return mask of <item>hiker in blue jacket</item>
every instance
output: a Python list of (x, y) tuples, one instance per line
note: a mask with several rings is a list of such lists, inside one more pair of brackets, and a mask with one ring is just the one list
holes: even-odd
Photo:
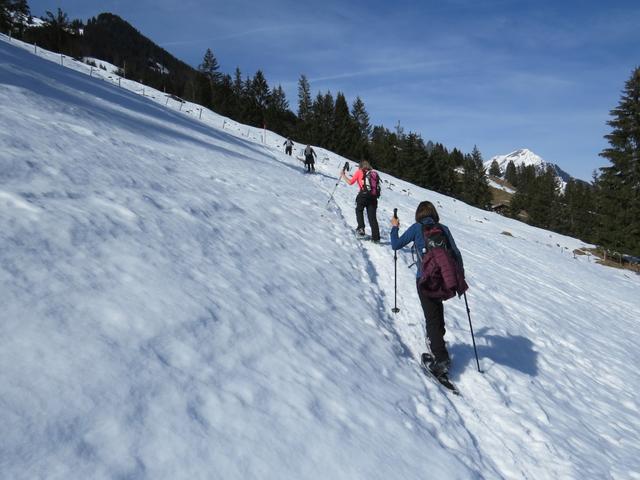
[[(421, 276), (422, 255), (425, 250), (425, 242), (422, 228), (426, 225), (439, 225), (447, 239), (452, 254), (459, 267), (463, 270), (463, 260), (449, 229), (445, 225), (439, 224), (439, 216), (433, 204), (427, 201), (423, 201), (418, 205), (415, 215), (415, 223), (399, 237), (399, 219), (394, 216), (391, 220), (392, 227), (390, 234), (391, 246), (393, 250), (398, 250), (412, 242), (418, 255), (417, 270), (417, 281)], [(418, 288), (418, 294), (425, 317), (427, 341), (429, 347), (434, 358), (429, 367), (435, 375), (447, 374), (450, 366), (450, 359), (444, 339), (445, 329), (443, 304), (442, 300), (428, 297), (423, 289)]]

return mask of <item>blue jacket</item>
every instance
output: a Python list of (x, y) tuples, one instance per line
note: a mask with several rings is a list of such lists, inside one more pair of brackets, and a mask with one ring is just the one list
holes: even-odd
[[(402, 248), (412, 242), (415, 247), (418, 257), (416, 278), (420, 278), (421, 274), (422, 254), (425, 245), (422, 230), (424, 225), (434, 225), (435, 223), (431, 217), (427, 217), (419, 222), (415, 223), (399, 237), (399, 227), (392, 227), (390, 234), (390, 239), (393, 250), (397, 250)], [(457, 247), (449, 229), (445, 225), (439, 224), (446, 236), (451, 248), (451, 252), (461, 268), (464, 268), (461, 253)]]

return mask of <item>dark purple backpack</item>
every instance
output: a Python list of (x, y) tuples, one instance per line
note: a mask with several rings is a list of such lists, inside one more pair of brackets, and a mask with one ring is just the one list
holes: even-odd
[(464, 277), (464, 273), (454, 258), (446, 235), (442, 228), (439, 224), (423, 226), (423, 236), (426, 247), (422, 253), (421, 270), (421, 276), (418, 281), (418, 285), (427, 297), (442, 300), (446, 300), (456, 295), (461, 296), (468, 288)]
[(376, 198), (380, 197), (381, 193), (381, 183), (379, 175), (375, 170), (369, 170), (364, 173), (363, 180), (363, 186), (362, 190), (369, 193), (373, 194)]

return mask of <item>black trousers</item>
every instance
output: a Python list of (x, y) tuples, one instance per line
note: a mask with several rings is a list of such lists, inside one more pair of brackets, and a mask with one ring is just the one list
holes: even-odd
[(307, 156), (305, 160), (305, 166), (307, 167), (307, 171), (310, 172), (315, 172), (315, 161), (313, 156)]
[(289, 155), (290, 157), (292, 154), (292, 147), (290, 146), (286, 146), (285, 149), (285, 153)]
[(437, 361), (449, 360), (449, 355), (445, 345), (444, 336), (446, 332), (444, 318), (443, 302), (440, 300), (432, 299), (426, 296), (418, 288), (418, 293), (426, 321), (427, 340), (429, 344), (432, 353)]
[(366, 192), (360, 192), (356, 198), (356, 210), (357, 228), (364, 230), (365, 226), (364, 219), (364, 210), (367, 209), (367, 215), (371, 231), (371, 239), (376, 241), (380, 240), (380, 233), (376, 215), (377, 207), (377, 198), (374, 196)]

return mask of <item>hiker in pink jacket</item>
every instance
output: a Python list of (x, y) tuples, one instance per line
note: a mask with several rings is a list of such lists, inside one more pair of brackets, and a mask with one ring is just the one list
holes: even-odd
[(357, 182), (359, 187), (359, 192), (356, 198), (356, 212), (357, 226), (356, 233), (360, 238), (365, 236), (364, 210), (366, 207), (369, 224), (371, 230), (371, 240), (378, 244), (380, 240), (380, 233), (376, 215), (378, 200), (380, 189), (378, 174), (372, 168), (370, 164), (366, 159), (360, 162), (358, 169), (350, 179), (343, 169), (341, 176), (350, 186)]

